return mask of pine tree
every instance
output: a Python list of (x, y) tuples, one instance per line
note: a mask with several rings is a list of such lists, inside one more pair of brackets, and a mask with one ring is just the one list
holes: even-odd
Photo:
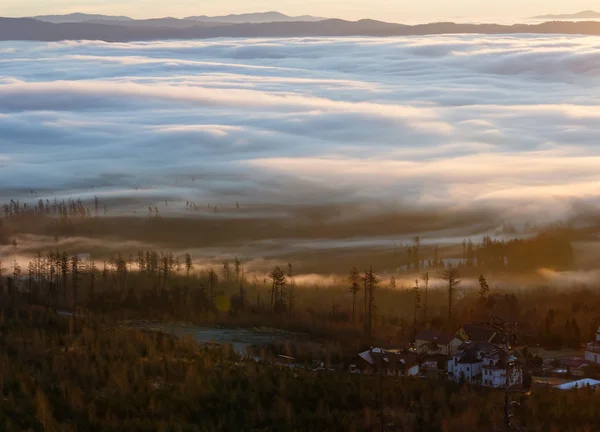
[(13, 262), (13, 292), (17, 291), (19, 287), (21, 274), (21, 268), (19, 264), (15, 259)]
[(490, 290), (486, 279), (483, 274), (481, 274), (478, 279), (480, 287), (479, 294), (481, 299), (485, 299), (488, 294)]
[(288, 312), (291, 316), (294, 304), (295, 296), (295, 282), (292, 264), (288, 262), (288, 271), (287, 275), (289, 284), (288, 295)]
[(414, 322), (416, 326), (417, 321), (417, 317), (418, 311), (421, 307), (421, 300), (420, 295), (419, 282), (417, 278), (415, 281), (415, 287), (413, 288), (414, 298)]
[(356, 323), (356, 299), (357, 295), (360, 290), (360, 275), (356, 267), (352, 268), (349, 278), (350, 284), (350, 291), (353, 296), (353, 302), (352, 317), (353, 323)]
[(223, 267), (222, 271), (223, 277), (225, 281), (229, 282), (231, 278), (230, 265), (228, 261), (224, 261), (223, 263)]
[(79, 279), (79, 268), (80, 260), (76, 254), (71, 259), (71, 272), (72, 288), (73, 306), (74, 311), (77, 306), (78, 285)]
[(286, 277), (284, 273), (280, 268), (281, 267), (276, 267), (270, 274), (269, 276), (273, 283), (272, 287), (271, 300), (271, 304), (275, 311), (280, 303), (282, 306), (283, 299), (283, 288), (286, 283)]
[(426, 323), (427, 319), (428, 297), (428, 296), (429, 272), (425, 272), (421, 278), (425, 283), (425, 293), (424, 312), (424, 320)]
[(450, 264), (449, 264), (447, 269), (443, 272), (442, 279), (448, 282), (448, 318), (451, 319), (452, 315), (452, 305), (454, 293), (457, 287), (461, 282), (459, 273), (457, 269)]
[(237, 256), (236, 258), (235, 256), (234, 266), (235, 276), (237, 282), (239, 282), (241, 278), (241, 263)]
[(214, 291), (217, 286), (218, 282), (218, 277), (215, 271), (211, 268), (209, 272), (209, 302), (211, 306), (214, 305)]
[(194, 267), (191, 255), (188, 253), (186, 253), (185, 256), (185, 260), (186, 276), (189, 280), (190, 277), (190, 274)]
[(90, 287), (89, 298), (92, 303), (95, 297), (95, 283), (97, 276), (98, 270), (97, 268), (94, 260), (90, 258), (89, 262), (88, 263), (87, 270), (90, 282)]
[(376, 306), (375, 303), (375, 291), (377, 286), (379, 282), (378, 278), (371, 267), (365, 276), (368, 293), (368, 317), (366, 329), (367, 329), (367, 336), (371, 337), (372, 333), (372, 329)]

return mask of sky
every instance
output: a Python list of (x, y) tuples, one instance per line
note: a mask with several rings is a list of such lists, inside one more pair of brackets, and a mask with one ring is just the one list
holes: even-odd
[(193, 15), (217, 15), (275, 10), (292, 15), (306, 14), (355, 20), (355, 19), (368, 18), (399, 22), (422, 21), (444, 19), (478, 19), (504, 21), (544, 14), (572, 13), (588, 9), (599, 9), (597, 0), (506, 0), (500, 1), (461, 0), (346, 0), (342, 3), (337, 0), (197, 0), (172, 0), (168, 2), (161, 2), (154, 0), (2, 0), (0, 4), (0, 16), (28, 16), (46, 14), (59, 14), (75, 12), (98, 13), (116, 15), (126, 15), (136, 18), (145, 18), (167, 16), (183, 17)]
[(534, 212), (538, 219), (568, 212), (568, 202), (597, 203), (600, 199), (600, 153), (600, 38), (581, 36), (525, 35), (441, 35), (422, 37), (378, 38), (341, 38), (233, 39), (107, 43), (97, 41), (33, 42), (0, 42), (0, 197), (28, 199), (31, 189), (52, 199), (56, 196), (89, 198), (95, 195), (149, 200), (166, 199), (204, 203), (309, 203), (362, 202), (366, 199), (413, 206), (498, 205), (508, 212)]

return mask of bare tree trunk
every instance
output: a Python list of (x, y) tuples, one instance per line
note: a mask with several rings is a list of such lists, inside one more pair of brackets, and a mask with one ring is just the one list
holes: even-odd
[(449, 283), (448, 294), (449, 310), (448, 308), (449, 313), (448, 318), (450, 320), (452, 316), (452, 298), (453, 290), (452, 281), (450, 280), (447, 282)]
[(353, 292), (353, 307), (352, 318), (354, 325), (356, 322), (356, 292)]
[(368, 297), (368, 271), (365, 271), (364, 286), (364, 325), (365, 333), (369, 332), (368, 331), (367, 323), (368, 311), (368, 307), (367, 303)]

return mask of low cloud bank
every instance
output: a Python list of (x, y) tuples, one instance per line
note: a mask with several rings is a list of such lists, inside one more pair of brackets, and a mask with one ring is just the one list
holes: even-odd
[(570, 213), (574, 200), (597, 204), (600, 191), (598, 140), (600, 131), (600, 43), (595, 37), (462, 35), (394, 38), (313, 38), (154, 42), (109, 44), (100, 42), (30, 43), (0, 42), (0, 183), (0, 197), (25, 197), (32, 190), (40, 197), (94, 195), (199, 201), (203, 203), (309, 203), (383, 201), (409, 206), (444, 205), (492, 205), (512, 215), (524, 213), (558, 218)]

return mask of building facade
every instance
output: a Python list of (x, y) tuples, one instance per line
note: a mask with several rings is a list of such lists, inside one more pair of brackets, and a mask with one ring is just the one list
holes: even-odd
[(473, 385), (496, 388), (501, 388), (507, 386), (507, 370), (508, 372), (508, 386), (515, 386), (523, 383), (523, 374), (521, 366), (515, 357), (510, 355), (490, 342), (467, 342), (461, 346), (458, 352), (452, 356), (448, 362), (448, 374), (450, 378), (457, 382), (466, 382)]
[(591, 342), (586, 345), (585, 358), (586, 361), (599, 365), (600, 365), (600, 328), (599, 326), (596, 336), (596, 342)]

